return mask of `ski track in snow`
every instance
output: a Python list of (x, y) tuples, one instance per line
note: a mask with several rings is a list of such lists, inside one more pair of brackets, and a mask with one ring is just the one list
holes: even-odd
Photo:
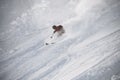
[[(27, 9), (23, 14), (16, 19), (11, 24), (13, 27), (7, 32), (0, 34), (0, 40), (4, 45), (8, 44), (8, 52), (7, 50), (3, 53), (0, 52), (1, 56), (0, 57), (0, 80), (102, 80), (115, 80), (120, 79), (119, 75), (120, 71), (116, 69), (120, 66), (120, 29), (120, 12), (119, 14), (120, 8), (120, 1), (118, 0), (92, 0), (90, 4), (89, 0), (70, 0), (60, 1), (56, 2), (55, 0), (47, 1), (49, 0), (44, 0), (39, 4), (35, 4), (31, 9)], [(62, 37), (55, 42), (55, 44), (45, 45), (46, 40), (51, 36), (50, 34), (52, 33), (50, 25), (55, 24), (60, 24), (62, 22), (66, 31), (62, 40)], [(0, 51), (3, 51), (2, 46), (0, 46)], [(61, 16), (57, 15), (61, 10)], [(54, 15), (56, 18), (51, 19)], [(67, 6), (60, 6), (65, 4)], [(45, 16), (47, 12), (49, 15)], [(57, 13), (51, 13), (55, 11)], [(17, 29), (19, 26), (23, 26)], [(13, 43), (15, 40), (16, 44)], [(55, 3), (51, 5), (54, 1)], [(38, 17), (42, 19), (38, 19)], [(48, 18), (48, 20), (44, 19)], [(60, 18), (60, 20), (56, 19)], [(31, 26), (35, 26), (35, 28)], [(16, 33), (21, 32), (18, 34)], [(7, 35), (10, 34), (10, 36)]]

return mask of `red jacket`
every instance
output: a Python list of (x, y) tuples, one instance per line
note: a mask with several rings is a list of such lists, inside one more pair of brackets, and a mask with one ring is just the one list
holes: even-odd
[(62, 30), (64, 28), (60, 26), (58, 26), (54, 29), (54, 33)]

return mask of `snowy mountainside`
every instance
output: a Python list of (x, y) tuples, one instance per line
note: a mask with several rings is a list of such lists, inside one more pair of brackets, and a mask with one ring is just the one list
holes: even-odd
[[(119, 74), (120, 76), (120, 68), (119, 70), (120, 64), (120, 25), (120, 0), (90, 0), (92, 1), (86, 0), (39, 0), (32, 0), (20, 1), (12, 0), (11, 2), (7, 1), (3, 2), (4, 5), (1, 5), (0, 8), (5, 14), (3, 15), (5, 16), (1, 23), (0, 34), (0, 80), (116, 80), (120, 79)], [(51, 27), (55, 24), (57, 25), (62, 24), (65, 30), (65, 34), (56, 40), (55, 44), (45, 45), (45, 42), (49, 39), (53, 31)], [(7, 7), (12, 4), (14, 6)], [(20, 5), (23, 4), (23, 6)]]

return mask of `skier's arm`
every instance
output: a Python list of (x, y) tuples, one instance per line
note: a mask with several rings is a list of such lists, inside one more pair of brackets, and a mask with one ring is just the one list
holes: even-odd
[(53, 32), (53, 33), (54, 34), (56, 31)]

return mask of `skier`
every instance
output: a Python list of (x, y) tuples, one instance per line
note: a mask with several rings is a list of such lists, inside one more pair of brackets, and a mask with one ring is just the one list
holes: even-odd
[[(64, 35), (65, 31), (66, 30), (64, 30), (62, 25), (57, 25), (59, 26), (53, 25), (52, 27), (54, 30), (52, 36), (49, 38), (53, 38), (54, 34), (58, 35), (56, 36), (58, 37), (62, 36), (63, 33)], [(49, 45), (49, 43), (46, 43), (46, 45)], [(54, 42), (50, 43), (53, 44), (54, 44)]]
[(51, 39), (56, 32), (57, 33), (57, 37), (61, 36), (64, 32), (65, 34), (65, 30), (64, 30), (62, 25), (57, 25), (59, 26), (53, 25), (52, 27), (54, 30), (53, 35), (52, 34)]

